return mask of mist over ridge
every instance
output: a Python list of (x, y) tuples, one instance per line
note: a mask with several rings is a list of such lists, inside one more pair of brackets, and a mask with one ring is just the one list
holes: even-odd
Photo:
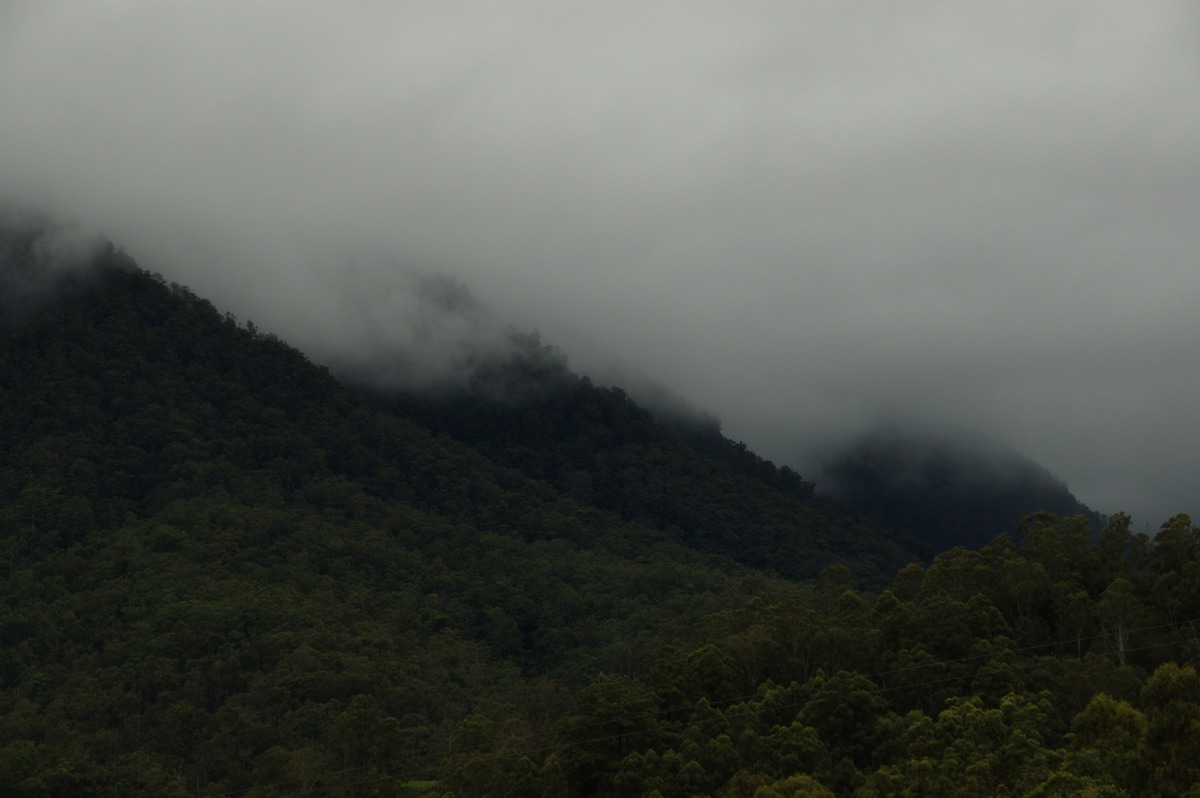
[[(668, 426), (700, 437), (725, 433), (720, 418), (627, 364), (593, 350), (593, 368), (584, 372), (553, 341), (544, 341), (539, 332), (505, 323), (460, 280), (447, 274), (404, 268), (394, 263), (383, 269), (364, 269), (361, 261), (348, 258), (327, 297), (335, 307), (325, 316), (306, 315), (297, 345), (342, 380), (376, 394), (451, 396), (470, 394), (506, 407), (538, 402), (580, 376), (623, 389)], [(1040, 494), (1052, 498), (1048, 503), (1010, 513), (1012, 525), (1029, 510), (1045, 509), (1066, 515), (1089, 510), (1074, 503), (1065, 485), (1041, 466), (976, 431), (960, 427), (952, 430), (883, 422), (853, 437), (820, 439), (820, 444), (777, 461), (780, 466), (803, 467), (802, 477), (815, 482), (821, 493), (860, 510), (895, 529), (953, 543), (981, 545), (1006, 529), (985, 513), (976, 516), (986, 523), (946, 525), (938, 517), (956, 512), (947, 505), (994, 505), (1002, 495), (1022, 502)], [(86, 279), (95, 253), (115, 247), (101, 236), (47, 215), (8, 207), (2, 221), (6, 268), (0, 278), (11, 296), (31, 307), (57, 291), (63, 277)], [(271, 333), (276, 329), (258, 322), (258, 318), (280, 319), (284, 329), (296, 311), (285, 302), (258, 305), (259, 316), (244, 319)]]
[(816, 479), (824, 492), (886, 525), (911, 536), (932, 542), (936, 550), (960, 545), (975, 548), (988, 544), (999, 534), (1013, 535), (1024, 518), (1036, 512), (1047, 512), (1059, 517), (1088, 516), (1094, 533), (1102, 526), (1103, 518), (1075, 498), (1064, 483), (1039, 464), (996, 441), (968, 431), (924, 431), (883, 425), (842, 443), (825, 455)]
[[(1038, 9), (871, 5), (862, 13), (833, 8), (664, 4), (641, 8), (585, 4), (567, 9), (520, 2), (490, 11), (414, 5), (324, 5), (298, 16), (277, 3), (253, 4), (232, 17), (215, 8), (132, 2), (63, 6), (13, 1), (0, 11), (0, 192), (104, 234), (148, 267), (340, 368), (379, 369), (379, 379), (451, 379), (478, 358), (505, 353), (510, 332), (539, 330), (583, 374), (642, 374), (719, 419), (727, 436), (814, 476), (813, 456), (894, 418), (915, 429), (978, 429), (1044, 465), (1097, 511), (1126, 510), (1152, 527), (1194, 502), (1200, 440), (1192, 422), (1200, 287), (1195, 279), (1200, 26), (1190, 3), (1069, 3)], [(467, 286), (477, 302), (454, 305), (455, 286)]]

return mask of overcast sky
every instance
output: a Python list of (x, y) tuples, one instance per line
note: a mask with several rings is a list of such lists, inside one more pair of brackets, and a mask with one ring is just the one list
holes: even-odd
[(1128, 511), (1152, 529), (1176, 511), (1200, 516), (1196, 490), (1200, 463), (1200, 4), (1185, 1), (869, 2), (446, 2), (199, 2), (0, 2), (0, 191), (105, 233), (141, 262), (328, 361), (376, 352), (400, 337), (442, 357), (460, 338), (486, 335), (493, 323), (476, 311), (439, 323), (414, 299), (412, 269), (452, 274), (503, 321), (538, 328), (585, 372), (610, 359), (644, 372), (722, 419), (726, 433), (770, 457), (799, 464), (828, 443), (887, 419), (930, 429), (978, 429), (1040, 461), (1099, 512)]

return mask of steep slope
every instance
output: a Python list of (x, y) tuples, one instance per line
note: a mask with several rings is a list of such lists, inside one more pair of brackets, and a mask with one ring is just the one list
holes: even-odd
[(846, 564), (866, 585), (881, 586), (897, 568), (917, 558), (904, 542), (842, 506), (814, 496), (812, 486), (788, 468), (780, 469), (723, 436), (715, 422), (680, 417), (663, 424), (618, 388), (599, 386), (571, 371), (558, 353), (531, 336), (510, 360), (480, 369), (469, 384), (434, 393), (411, 393), (384, 397), (385, 404), (480, 450), (492, 459), (579, 501), (666, 532), (693, 549), (728, 556), (753, 567), (769, 569), (792, 579), (814, 578), (830, 564)]
[[(79, 277), (45, 280), (0, 327), (0, 707), (0, 792), (6, 795), (163, 795), (247, 789), (281, 756), (301, 771), (379, 771), (447, 745), (449, 729), (474, 705), (510, 703), (537, 718), (569, 697), (564, 689), (600, 671), (638, 673), (662, 645), (688, 635), (708, 611), (739, 605), (755, 594), (783, 596), (790, 586), (719, 557), (693, 552), (656, 530), (585, 505), (399, 415), (365, 402), (279, 340), (221, 314), (207, 301), (147, 275), (110, 247)], [(357, 745), (363, 723), (387, 730), (387, 755)], [(10, 274), (37, 266), (36, 240), (0, 264)]]
[[(531, 337), (514, 360), (480, 369), (467, 391), (363, 398), (276, 338), (218, 312), (209, 302), (141, 271), (109, 246), (87, 268), (46, 272), (48, 251), (34, 232), (0, 239), (0, 709), (0, 793), (6, 796), (363, 795), (468, 794), (747, 794), (757, 789), (839, 789), (925, 777), (935, 750), (939, 790), (958, 785), (957, 728), (944, 700), (985, 719), (1022, 709), (1019, 734), (983, 735), (990, 741), (1034, 741), (999, 758), (985, 745), (967, 759), (980, 779), (1036, 787), (1064, 757), (1067, 724), (1098, 691), (1141, 702), (1147, 725), (1157, 722), (1160, 663), (1195, 655), (1197, 530), (1185, 515), (1171, 520), (1155, 545), (1117, 516), (1092, 546), (1081, 519), (1032, 518), (1017, 549), (1004, 537), (977, 552), (956, 548), (922, 568), (905, 567), (879, 598), (857, 591), (849, 568), (826, 568), (814, 584), (798, 585), (734, 562), (734, 557), (781, 571), (848, 560), (864, 582), (907, 557), (903, 548), (705, 423), (662, 425), (617, 389), (596, 387)], [(1154, 732), (1126, 746), (1147, 775), (1182, 759), (1159, 747), (1187, 745), (1195, 735)], [(942, 509), (977, 529), (981, 503), (949, 493)], [(882, 469), (943, 462), (927, 481), (950, 484), (956, 461), (914, 455)], [(1127, 774), (1113, 774), (1112, 784), (1140, 784)], [(945, 745), (929, 748), (934, 722)]]

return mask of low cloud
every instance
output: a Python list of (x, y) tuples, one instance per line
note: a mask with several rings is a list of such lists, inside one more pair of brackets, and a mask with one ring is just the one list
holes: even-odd
[(68, 286), (86, 279), (96, 256), (107, 244), (102, 238), (75, 227), (61, 225), (49, 217), (21, 208), (0, 206), (0, 323), (20, 320), (52, 300)]
[[(1200, 458), (1190, 399), (1199, 390), (1195, 209), (1200, 206), (1200, 16), (1191, 2), (1072, 2), (1043, 5), (708, 3), (309, 3), (264, 2), (228, 7), (131, 2), (47, 4), (16, 0), (0, 12), (0, 191), (108, 235), (141, 263), (303, 347), (316, 358), (438, 378), (470, 361), (472, 346), (536, 327), (582, 370), (640, 372), (722, 419), (726, 433), (799, 468), (826, 444), (894, 418), (921, 428), (977, 428), (1042, 462), (1098, 511), (1128, 510), (1152, 525), (1191, 506)], [(446, 306), (438, 284), (452, 301), (465, 283), (477, 302)]]

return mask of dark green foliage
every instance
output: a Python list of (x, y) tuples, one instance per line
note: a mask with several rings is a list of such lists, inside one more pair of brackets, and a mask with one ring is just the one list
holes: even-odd
[(515, 468), (577, 500), (670, 533), (689, 547), (730, 557), (754, 567), (771, 569), (788, 578), (815, 577), (827, 564), (847, 564), (866, 582), (877, 585), (915, 555), (901, 542), (838, 505), (814, 497), (812, 487), (790, 469), (777, 467), (721, 435), (717, 424), (674, 415), (664, 425), (618, 388), (603, 388), (571, 372), (560, 355), (533, 337), (520, 340), (511, 360), (482, 367), (469, 385), (432, 394), (427, 392), (387, 397), (387, 401), (435, 430), (442, 431), (481, 450), (493, 461)]
[[(586, 782), (568, 782), (567, 795), (787, 795), (930, 796), (1185, 795), (1200, 781), (1200, 681), (1196, 673), (1198, 617), (1174, 617), (1172, 607), (1196, 599), (1187, 589), (1170, 595), (1155, 590), (1163, 577), (1195, 568), (1197, 554), (1188, 549), (1167, 573), (1155, 573), (1152, 564), (1168, 562), (1160, 550), (1137, 567), (1128, 561), (1110, 585), (1102, 587), (1092, 571), (1104, 548), (1078, 538), (1083, 519), (1036, 515), (1022, 524), (1020, 534), (1038, 539), (1016, 552), (1004, 537), (977, 553), (960, 548), (943, 554), (926, 570), (906, 568), (878, 598), (859, 593), (837, 567), (788, 601), (773, 605), (757, 600), (710, 617), (693, 651), (667, 650), (645, 680), (650, 695), (625, 682), (623, 689), (640, 696), (635, 721), (648, 733), (621, 738), (634, 749), (609, 750), (606, 763), (593, 747)], [(561, 760), (581, 755), (569, 731), (589, 716), (569, 715), (560, 724)], [(1164, 545), (1173, 546), (1197, 532), (1185, 515), (1168, 521)], [(1113, 630), (1116, 616), (1126, 619), (1121, 640)], [(1070, 563), (1059, 556), (1065, 546), (1072, 552)]]
[[(0, 757), (0, 791), (6, 795), (219, 793), (261, 783), (257, 794), (274, 795), (357, 780), (395, 791), (406, 770), (432, 774), (455, 726), (472, 708), (522, 706), (531, 735), (543, 732), (561, 710), (556, 684), (579, 686), (599, 670), (644, 674), (655, 650), (696, 626), (703, 615), (762, 591), (779, 596), (786, 585), (720, 558), (693, 553), (661, 532), (592, 508), (349, 392), (292, 348), (220, 312), (191, 293), (140, 272), (110, 249), (88, 274), (0, 330)], [(537, 702), (528, 702), (524, 679), (551, 678)]]
[[(1196, 788), (1199, 761), (1200, 535), (1187, 516), (1171, 518), (1153, 543), (1120, 514), (1092, 541), (1086, 518), (1035, 514), (980, 549), (952, 548), (925, 565), (909, 564), (872, 532), (833, 506), (813, 500), (802, 482), (722, 440), (667, 431), (616, 390), (598, 389), (543, 358), (489, 377), (494, 387), (416, 412), (358, 397), (294, 350), (101, 248), (97, 269), (39, 289), (0, 329), (0, 795), (19, 796), (362, 795), (613, 796), (1180, 795)], [(802, 585), (746, 568), (739, 559), (818, 577)], [(4, 243), (10, 253), (33, 252), (34, 239)], [(528, 391), (518, 402), (496, 401), (521, 385)]]

